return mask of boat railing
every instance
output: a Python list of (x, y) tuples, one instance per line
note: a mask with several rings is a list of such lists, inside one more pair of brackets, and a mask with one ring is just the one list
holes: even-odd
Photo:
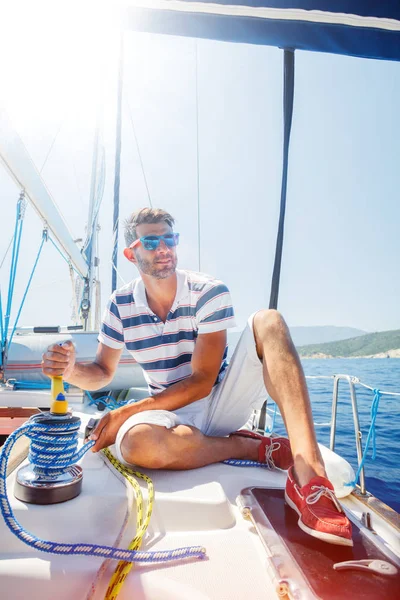
[[(330, 450), (334, 451), (335, 445), (335, 440), (337, 424), (337, 407), (339, 392), (339, 385), (340, 381), (347, 381), (349, 387), (353, 418), (358, 467), (361, 465), (363, 453), (362, 446), (362, 433), (360, 428), (358, 410), (356, 389), (354, 384), (359, 382), (358, 378), (345, 374), (337, 374), (339, 375), (325, 376), (306, 376), (306, 379), (333, 379), (333, 392), (331, 418), (330, 429)], [(359, 486), (362, 494), (366, 494), (365, 479), (365, 473), (364, 466), (362, 466), (360, 472)]]
[[(330, 428), (330, 450), (334, 451), (337, 422), (337, 407), (339, 391), (339, 381), (347, 381), (349, 385), (355, 435), (358, 467), (361, 465), (363, 453), (362, 446), (362, 433), (360, 428), (358, 410), (356, 389), (354, 384), (359, 382), (358, 378), (345, 374), (339, 374), (330, 376), (318, 375), (306, 376), (306, 380), (325, 379), (333, 380), (333, 391), (332, 406)], [(360, 472), (360, 482), (359, 486), (362, 494), (366, 494), (365, 479), (365, 475), (364, 466), (362, 466)]]
[[(362, 495), (367, 495), (365, 481), (365, 471), (363, 459), (362, 434), (360, 426), (357, 400), (356, 385), (359, 385), (371, 391), (376, 391), (372, 387), (367, 385), (360, 381), (358, 377), (352, 376), (345, 374), (339, 374), (335, 375), (327, 376), (320, 375), (306, 376), (306, 379), (333, 379), (333, 392), (331, 416), (330, 429), (330, 442), (329, 447), (333, 452), (335, 447), (335, 440), (337, 425), (337, 408), (339, 392), (339, 383), (343, 381), (347, 382), (349, 386), (350, 397), (352, 408), (353, 419), (359, 476), (359, 488)], [(380, 391), (379, 395), (400, 396), (400, 393)]]
[(344, 374), (339, 374), (334, 376), (331, 419), (330, 440), (330, 449), (334, 452), (337, 421), (337, 407), (339, 391), (339, 385), (340, 381), (347, 381), (349, 387), (353, 418), (358, 467), (361, 467), (359, 481), (360, 490), (363, 495), (366, 493), (365, 477), (365, 472), (364, 465), (361, 466), (363, 456), (362, 441), (362, 433), (360, 427), (355, 383), (360, 383), (357, 378)]

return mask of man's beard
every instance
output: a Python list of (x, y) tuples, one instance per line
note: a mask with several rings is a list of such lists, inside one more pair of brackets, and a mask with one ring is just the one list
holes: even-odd
[(136, 252), (136, 256), (138, 263), (139, 268), (142, 273), (156, 278), (157, 279), (164, 279), (169, 277), (174, 274), (176, 269), (177, 263), (177, 257), (173, 255), (167, 258), (171, 261), (169, 265), (163, 265), (157, 264), (157, 261), (155, 259), (151, 260), (147, 260), (140, 256), (140, 252)]

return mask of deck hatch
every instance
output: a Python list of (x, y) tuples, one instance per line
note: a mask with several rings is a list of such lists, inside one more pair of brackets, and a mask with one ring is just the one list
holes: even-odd
[(276, 584), (277, 592), (282, 595), (286, 592), (290, 598), (312, 599), (319, 598), (326, 600), (341, 600), (346, 597), (365, 599), (387, 598), (392, 597), (396, 589), (400, 589), (400, 572), (390, 577), (352, 570), (346, 571), (335, 571), (332, 566), (339, 562), (372, 558), (387, 561), (388, 557), (371, 539), (371, 535), (366, 534), (362, 525), (353, 519), (353, 548), (328, 544), (305, 534), (297, 525), (298, 515), (284, 503), (284, 489), (249, 488), (243, 491), (237, 502), (244, 516), (252, 520), (268, 553), (269, 562)]

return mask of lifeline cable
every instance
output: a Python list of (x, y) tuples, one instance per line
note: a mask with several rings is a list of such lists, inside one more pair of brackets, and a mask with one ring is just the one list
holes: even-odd
[(94, 445), (94, 441), (88, 442), (77, 452), (78, 432), (81, 419), (77, 419), (75, 423), (68, 423), (56, 422), (51, 425), (29, 422), (10, 434), (5, 443), (0, 458), (0, 509), (7, 526), (19, 539), (35, 549), (56, 554), (99, 556), (103, 558), (111, 558), (131, 562), (148, 563), (163, 562), (185, 558), (205, 558), (205, 549), (198, 546), (161, 551), (145, 552), (133, 550), (125, 550), (108, 546), (87, 543), (69, 544), (43, 540), (26, 531), (14, 516), (7, 494), (6, 478), (8, 461), (11, 450), (15, 442), (24, 435), (31, 439), (31, 445), (29, 458), (40, 473), (56, 476), (70, 466), (76, 463)]

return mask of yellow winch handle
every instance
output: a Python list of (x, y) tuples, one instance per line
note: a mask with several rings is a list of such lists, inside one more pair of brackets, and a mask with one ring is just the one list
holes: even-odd
[(52, 376), (51, 379), (51, 392), (52, 402), (50, 411), (54, 414), (66, 414), (68, 411), (68, 402), (65, 398), (65, 393), (62, 376)]

